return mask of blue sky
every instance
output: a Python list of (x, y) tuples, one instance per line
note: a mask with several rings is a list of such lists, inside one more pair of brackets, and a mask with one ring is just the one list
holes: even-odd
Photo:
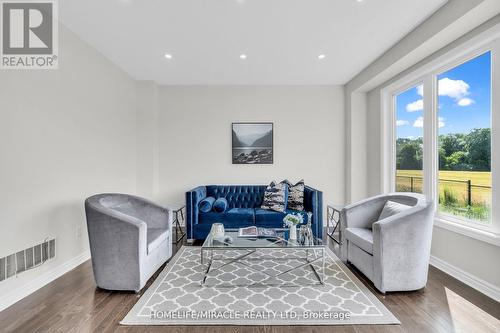
[[(438, 100), (439, 110), (439, 134), (458, 133), (468, 133), (475, 128), (491, 127), (491, 103), (490, 99), (491, 93), (491, 58), (488, 52), (446, 72), (438, 75), (439, 96)], [(423, 117), (423, 104), (421, 87), (414, 87), (396, 96), (397, 138), (413, 138), (423, 136)]]

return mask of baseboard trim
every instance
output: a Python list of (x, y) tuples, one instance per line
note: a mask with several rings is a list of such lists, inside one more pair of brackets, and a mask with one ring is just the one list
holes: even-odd
[(500, 289), (492, 284), (465, 271), (441, 259), (431, 255), (430, 260), (431, 265), (448, 274), (469, 286), (475, 289), (498, 302), (500, 302)]
[(42, 275), (19, 287), (2, 297), (0, 301), (0, 312), (7, 308), (41, 288), (68, 272), (89, 259), (90, 259), (90, 251), (86, 249), (86, 251), (75, 257), (65, 262), (51, 270), (42, 274)]

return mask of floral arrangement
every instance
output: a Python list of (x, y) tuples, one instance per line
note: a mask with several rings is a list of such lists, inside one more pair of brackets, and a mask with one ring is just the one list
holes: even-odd
[(283, 220), (284, 225), (285, 227), (289, 227), (296, 226), (303, 223), (303, 218), (301, 214), (287, 214)]

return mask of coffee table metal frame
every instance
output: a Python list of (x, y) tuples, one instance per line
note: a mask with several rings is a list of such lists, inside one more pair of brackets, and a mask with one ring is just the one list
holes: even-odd
[[(296, 241), (288, 241), (281, 237), (272, 240), (249, 238), (238, 238), (238, 244), (214, 244), (210, 234), (201, 248), (201, 265), (207, 265), (200, 285), (204, 287), (209, 273), (219, 270), (228, 265), (235, 264), (268, 276), (264, 280), (249, 284), (227, 284), (209, 285), (212, 287), (266, 287), (270, 286), (291, 287), (295, 287), (304, 286), (304, 284), (284, 283), (271, 283), (270, 281), (275, 280), (281, 276), (291, 272), (308, 266), (312, 271), (318, 282), (309, 285), (324, 285), (325, 261), (325, 247), (321, 241), (316, 240), (317, 244), (307, 246), (298, 244)], [(294, 261), (302, 261), (301, 263), (276, 274), (272, 274), (256, 269), (246, 262), (253, 260)], [(281, 258), (270, 256), (261, 256), (252, 258), (252, 255), (264, 250), (267, 252), (272, 249), (298, 252), (306, 254), (303, 256), (296, 256), (289, 258)], [(228, 258), (218, 254), (218, 252), (226, 252), (228, 251), (239, 251), (244, 253), (232, 258)], [(238, 229), (230, 229), (225, 231), (232, 236), (237, 236)], [(317, 263), (321, 268), (319, 271), (314, 267), (313, 263)], [(221, 265), (214, 265), (219, 261)]]

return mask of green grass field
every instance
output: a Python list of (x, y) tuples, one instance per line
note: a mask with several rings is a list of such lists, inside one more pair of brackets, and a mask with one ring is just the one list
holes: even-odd
[[(489, 214), (491, 203), (491, 188), (475, 187), (478, 186), (491, 186), (491, 172), (448, 171), (439, 171), (439, 178), (440, 180), (439, 185), (440, 203), (441, 209), (454, 214), (485, 221), (489, 219)], [(414, 170), (397, 170), (397, 178), (396, 185), (398, 191), (410, 191), (412, 187), (412, 181), (410, 177), (413, 177), (413, 192), (422, 192), (422, 171)], [(471, 180), (471, 196), (472, 206), (467, 206), (468, 196), (468, 180)]]

